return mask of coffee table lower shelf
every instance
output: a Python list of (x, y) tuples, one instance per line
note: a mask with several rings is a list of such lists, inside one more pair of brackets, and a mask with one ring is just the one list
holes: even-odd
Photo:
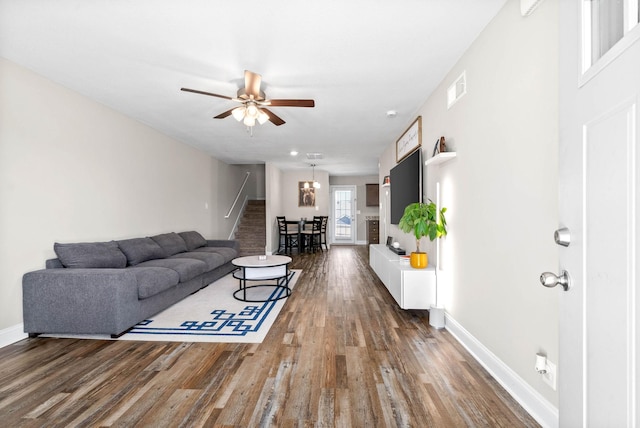
[[(258, 302), (262, 303), (275, 301), (289, 297), (291, 294), (291, 288), (289, 288), (289, 282), (295, 272), (288, 271), (285, 276), (271, 277), (263, 277), (257, 278), (253, 276), (245, 278), (245, 268), (241, 268), (234, 272), (233, 276), (240, 281), (239, 289), (233, 293), (233, 297), (237, 300), (245, 302)], [(247, 290), (255, 288), (263, 288), (266, 287), (272, 287), (274, 290), (268, 299), (253, 299), (247, 298)], [(264, 284), (247, 285), (247, 281), (277, 281), (272, 284), (262, 283)], [(280, 293), (277, 293), (278, 290), (284, 290)]]
[[(234, 278), (239, 279), (239, 289), (233, 293), (233, 297), (238, 300), (245, 302), (271, 302), (286, 298), (291, 295), (291, 290), (289, 286), (289, 280), (293, 276), (288, 267), (289, 263), (293, 260), (290, 257), (278, 255), (262, 255), (258, 256), (247, 256), (234, 259), (232, 263), (240, 269), (233, 273)], [(247, 289), (264, 288), (265, 287), (271, 287), (275, 290), (265, 299), (251, 299), (247, 297)], [(275, 284), (265, 284), (247, 285), (247, 281), (275, 281)]]

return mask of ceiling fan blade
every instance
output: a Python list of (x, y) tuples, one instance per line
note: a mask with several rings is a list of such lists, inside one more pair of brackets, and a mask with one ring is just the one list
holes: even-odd
[(231, 115), (233, 110), (236, 108), (234, 108), (229, 110), (228, 110), (214, 117), (216, 119), (223, 119)]
[(266, 104), (273, 107), (315, 107), (315, 102), (311, 99), (304, 100), (292, 99), (273, 99), (271, 100), (267, 100)]
[(186, 88), (181, 88), (181, 91), (191, 92), (193, 93), (211, 96), (217, 97), (230, 100), (233, 100), (233, 98), (227, 96), (198, 90)]
[(285, 123), (285, 121), (266, 108), (261, 108), (261, 110), (269, 116), (269, 121), (271, 121), (274, 125), (279, 126)]
[(249, 99), (252, 95), (255, 100), (263, 99), (261, 96), (260, 85), (261, 87), (261, 75), (250, 71), (245, 69), (245, 92)]

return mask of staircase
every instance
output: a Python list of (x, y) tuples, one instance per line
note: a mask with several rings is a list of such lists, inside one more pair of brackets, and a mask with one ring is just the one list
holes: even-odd
[(255, 255), (260, 255), (265, 254), (266, 236), (266, 219), (265, 200), (249, 200), (239, 224), (238, 228), (235, 234), (235, 240), (239, 241), (240, 245), (240, 256)]

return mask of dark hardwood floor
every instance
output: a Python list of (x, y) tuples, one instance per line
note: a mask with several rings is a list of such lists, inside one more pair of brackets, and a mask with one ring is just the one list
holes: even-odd
[(38, 338), (25, 340), (0, 349), (0, 425), (8, 427), (75, 426), (223, 427), (294, 426), (345, 427), (513, 427), (538, 425), (445, 330), (436, 330), (429, 327), (427, 311), (401, 311), (368, 266), (367, 248), (335, 246), (328, 252), (295, 256), (292, 268), (304, 269), (291, 295), (263, 344), (216, 344), (82, 340)]

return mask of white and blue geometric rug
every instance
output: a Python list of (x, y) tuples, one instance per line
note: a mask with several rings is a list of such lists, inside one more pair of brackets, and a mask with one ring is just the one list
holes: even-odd
[[(170, 307), (151, 318), (140, 323), (127, 333), (115, 340), (199, 342), (238, 343), (261, 343), (287, 300), (287, 298), (269, 302), (244, 302), (236, 300), (232, 293), (238, 289), (238, 280), (229, 274)], [(253, 300), (280, 297), (284, 292), (283, 288), (267, 287), (260, 287), (247, 290), (247, 297)], [(111, 340), (109, 335), (41, 335), (45, 337), (56, 337), (102, 339)], [(293, 289), (301, 271), (292, 269), (289, 287)], [(265, 281), (265, 283), (275, 283), (275, 281)]]
[[(239, 281), (230, 274), (191, 295), (148, 320), (143, 321), (118, 339), (125, 340), (186, 341), (201, 342), (248, 343), (261, 343), (269, 330), (287, 299), (258, 303), (237, 301), (233, 296), (233, 292), (237, 290)], [(256, 300), (280, 297), (284, 292), (283, 288), (261, 287), (247, 290), (249, 299)], [(291, 272), (292, 276), (288, 287), (293, 288), (298, 277), (296, 270)], [(265, 283), (275, 283), (275, 281), (265, 281)]]

